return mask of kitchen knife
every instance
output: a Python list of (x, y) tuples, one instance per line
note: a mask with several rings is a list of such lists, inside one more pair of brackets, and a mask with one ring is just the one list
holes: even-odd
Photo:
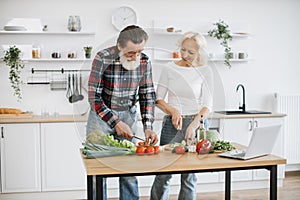
[(146, 141), (146, 140), (137, 136), (133, 135), (133, 138), (135, 138), (144, 142)]

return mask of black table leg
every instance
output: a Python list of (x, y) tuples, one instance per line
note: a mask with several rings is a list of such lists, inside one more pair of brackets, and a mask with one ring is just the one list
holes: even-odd
[(231, 198), (231, 172), (230, 170), (226, 170), (225, 173), (225, 200), (230, 200)]
[(87, 177), (87, 200), (93, 200), (93, 176), (89, 175)]
[(274, 165), (270, 167), (270, 200), (277, 200), (277, 165)]
[(101, 176), (96, 176), (96, 200), (103, 200), (103, 195), (105, 191), (103, 191), (103, 177)]

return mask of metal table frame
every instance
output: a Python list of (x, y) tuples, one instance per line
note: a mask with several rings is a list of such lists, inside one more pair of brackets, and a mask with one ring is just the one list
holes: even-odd
[[(239, 170), (260, 169), (266, 169), (270, 171), (270, 200), (277, 200), (277, 165), (267, 165), (265, 166), (242, 167), (240, 167), (224, 168), (208, 170), (187, 170), (183, 173), (193, 173), (210, 172), (214, 172), (225, 171), (225, 200), (230, 200), (231, 198), (231, 171)], [(109, 175), (88, 175), (87, 178), (87, 194), (88, 200), (102, 200), (103, 198), (103, 178), (111, 177), (128, 176), (142, 176), (147, 175), (170, 174), (178, 174), (182, 173), (183, 171), (175, 171), (161, 172), (157, 172), (153, 171), (155, 172), (135, 173), (118, 174), (116, 175), (113, 174)], [(96, 178), (96, 182), (94, 184), (93, 178), (95, 177)], [(93, 192), (93, 188), (95, 188), (95, 192)]]

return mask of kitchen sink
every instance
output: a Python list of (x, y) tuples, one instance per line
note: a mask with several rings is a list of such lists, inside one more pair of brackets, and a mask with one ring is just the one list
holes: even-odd
[(240, 110), (230, 110), (226, 111), (214, 111), (217, 113), (228, 115), (236, 115), (251, 114), (271, 114), (271, 112), (267, 111), (251, 110), (244, 111)]

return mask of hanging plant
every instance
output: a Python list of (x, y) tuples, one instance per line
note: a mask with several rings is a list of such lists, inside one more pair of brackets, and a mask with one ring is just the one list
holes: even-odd
[(20, 86), (22, 83), (20, 75), (21, 71), (24, 67), (25, 66), (21, 58), (21, 51), (18, 47), (14, 46), (10, 46), (7, 50), (3, 51), (5, 52), (3, 60), (8, 67), (10, 68), (9, 75), (9, 81), (10, 79), (11, 86), (14, 90), (14, 94), (17, 98), (19, 102), (22, 98), (20, 87)]
[(220, 20), (219, 21), (213, 24), (213, 25), (217, 26), (215, 28), (208, 31), (208, 35), (211, 37), (213, 37), (219, 40), (221, 40), (221, 42), (220, 44), (224, 47), (225, 55), (225, 59), (224, 64), (228, 66), (230, 69), (231, 65), (230, 61), (231, 57), (230, 52), (231, 54), (231, 48), (229, 45), (229, 41), (233, 40), (232, 39), (232, 35), (230, 33), (229, 27), (224, 21)]

